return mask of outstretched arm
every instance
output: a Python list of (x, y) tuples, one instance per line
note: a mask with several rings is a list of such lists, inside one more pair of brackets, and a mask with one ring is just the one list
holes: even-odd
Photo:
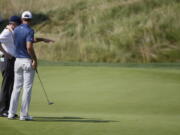
[(50, 39), (44, 38), (35, 38), (34, 41), (34, 43), (43, 42), (47, 43), (51, 43), (52, 42), (53, 44), (54, 41)]

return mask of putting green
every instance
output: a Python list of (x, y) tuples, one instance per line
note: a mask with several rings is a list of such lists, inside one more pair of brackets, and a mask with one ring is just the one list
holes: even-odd
[(176, 135), (180, 134), (180, 69), (162, 68), (140, 68), (110, 67), (101, 66), (97, 67), (79, 66), (41, 66), (39, 69), (39, 73), (43, 82), (50, 100), (54, 102), (54, 105), (47, 105), (39, 82), (37, 78), (35, 79), (34, 83), (30, 113), (34, 117), (34, 121), (7, 120), (6, 118), (0, 118), (0, 135), (79, 135)]

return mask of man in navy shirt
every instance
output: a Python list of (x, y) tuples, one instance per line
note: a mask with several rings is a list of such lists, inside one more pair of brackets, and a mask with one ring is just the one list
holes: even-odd
[(9, 110), (9, 114), (7, 118), (12, 119), (14, 118), (17, 111), (19, 97), (20, 93), (20, 89), (23, 88), (22, 103), (20, 115), (20, 120), (32, 120), (32, 117), (28, 114), (31, 97), (31, 94), (34, 77), (35, 71), (37, 67), (37, 60), (35, 52), (33, 47), (34, 37), (34, 31), (30, 26), (32, 16), (31, 12), (27, 11), (24, 11), (22, 15), (22, 24), (19, 26), (14, 30), (15, 48), (16, 55), (15, 68), (15, 76), (13, 92), (12, 92)]

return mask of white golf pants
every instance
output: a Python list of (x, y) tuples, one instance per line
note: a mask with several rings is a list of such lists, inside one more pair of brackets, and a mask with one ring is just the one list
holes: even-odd
[(21, 89), (23, 88), (22, 101), (20, 116), (23, 117), (24, 117), (28, 116), (28, 112), (31, 98), (31, 94), (34, 77), (35, 71), (32, 67), (32, 60), (27, 58), (16, 58), (14, 70), (15, 74), (14, 83), (13, 91), (11, 97), (10, 105), (9, 110), (9, 114), (16, 114), (18, 106), (19, 97)]

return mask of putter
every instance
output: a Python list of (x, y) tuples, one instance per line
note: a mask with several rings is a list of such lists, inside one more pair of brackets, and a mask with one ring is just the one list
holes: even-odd
[(36, 72), (39, 80), (44, 94), (48, 103), (48, 105), (50, 105), (54, 104), (52, 101), (51, 103), (48, 97), (43, 84), (41, 80), (37, 69), (36, 68)]

